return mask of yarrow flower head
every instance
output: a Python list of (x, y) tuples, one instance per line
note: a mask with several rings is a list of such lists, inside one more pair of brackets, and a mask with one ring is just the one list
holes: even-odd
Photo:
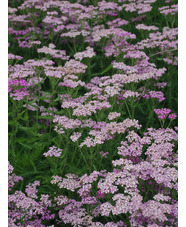
[(97, 191), (98, 195), (99, 198), (103, 198), (104, 197), (104, 193), (101, 193), (101, 190), (99, 190)]
[(176, 117), (177, 117), (175, 113), (170, 114), (171, 110), (169, 109), (164, 108), (160, 109), (154, 109), (154, 111), (158, 116), (158, 118), (162, 120), (166, 118), (168, 116), (169, 119), (176, 119)]
[(108, 119), (111, 120), (116, 119), (114, 118), (120, 117), (121, 113), (114, 112), (110, 112), (108, 116)]
[(177, 115), (174, 113), (170, 114), (169, 114), (168, 118), (171, 119), (176, 119)]
[(87, 47), (85, 51), (76, 53), (74, 56), (74, 57), (76, 60), (80, 60), (80, 61), (84, 58), (91, 58), (96, 55), (96, 54), (93, 49), (94, 48), (88, 47)]
[(148, 26), (143, 24), (139, 24), (135, 27), (138, 29), (147, 30), (147, 31), (154, 30), (154, 31), (159, 30), (159, 28), (155, 26)]
[(50, 147), (48, 152), (42, 154), (46, 157), (50, 156), (49, 157), (55, 156), (53, 157), (60, 157), (61, 155), (62, 149), (58, 148), (54, 146)]
[(149, 99), (150, 98), (155, 98), (159, 99), (159, 102), (163, 101), (164, 100), (165, 100), (164, 94), (160, 91), (150, 91), (149, 93), (144, 95), (143, 98)]
[(26, 192), (28, 197), (32, 198), (36, 198), (37, 199), (38, 198), (37, 193), (38, 190), (35, 188), (40, 185), (40, 181), (35, 181), (33, 184), (29, 183), (26, 187), (25, 192)]
[(75, 142), (81, 137), (81, 133), (77, 132), (74, 132), (70, 137), (73, 142)]

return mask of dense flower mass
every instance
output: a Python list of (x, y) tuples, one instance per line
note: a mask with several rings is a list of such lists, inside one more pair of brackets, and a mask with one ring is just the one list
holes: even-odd
[(154, 109), (154, 111), (158, 116), (158, 118), (162, 120), (163, 119), (165, 119), (168, 115), (168, 118), (172, 119), (176, 119), (176, 114), (173, 113), (171, 114), (170, 115), (171, 111), (170, 109), (163, 108), (161, 109)]
[(45, 227), (64, 226), (107, 227), (178, 226), (178, 144), (177, 109), (178, 37), (177, 19), (178, 5), (177, 0), (90, 0), (25, 0), (13, 1), (9, 0), (8, 9), (9, 32), (8, 74), (9, 124), (8, 201), (8, 226)]

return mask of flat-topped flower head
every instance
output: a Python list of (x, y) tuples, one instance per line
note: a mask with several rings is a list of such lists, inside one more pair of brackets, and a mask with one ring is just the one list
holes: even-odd
[(164, 119), (168, 116), (169, 119), (176, 119), (177, 115), (175, 113), (171, 113), (170, 115), (171, 110), (166, 108), (161, 108), (163, 109), (154, 109), (154, 111), (157, 115), (159, 119), (163, 120)]
[(81, 133), (79, 132), (74, 132), (70, 137), (73, 142), (75, 142), (81, 137)]
[(176, 119), (177, 117), (178, 116), (174, 113), (170, 114), (169, 114), (168, 118), (171, 119)]
[(52, 157), (52, 156), (56, 157), (60, 157), (61, 155), (62, 149), (55, 147), (57, 146), (54, 146), (50, 147), (48, 152), (42, 154), (46, 157)]
[(74, 57), (76, 60), (80, 60), (80, 61), (84, 58), (91, 58), (97, 54), (95, 53), (93, 48), (89, 47), (87, 47), (85, 51), (81, 52), (77, 52), (74, 56)]
[(108, 116), (108, 119), (111, 120), (112, 120), (121, 116), (121, 113), (114, 112), (110, 112)]

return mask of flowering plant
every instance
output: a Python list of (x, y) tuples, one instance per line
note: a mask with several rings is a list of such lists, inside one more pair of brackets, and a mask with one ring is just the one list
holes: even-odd
[(9, 117), (9, 195), (8, 199), (9, 219), (9, 226), (76, 226), (104, 226), (108, 227), (141, 226), (178, 226), (178, 167), (177, 88), (178, 60), (177, 54), (178, 44), (177, 11), (177, 1), (141, 0), (90, 0), (69, 0), (65, 1), (41, 0), (10, 0), (8, 9), (9, 29), (8, 79)]

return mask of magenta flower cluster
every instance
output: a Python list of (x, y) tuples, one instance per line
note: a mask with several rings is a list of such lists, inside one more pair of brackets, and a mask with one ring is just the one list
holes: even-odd
[(159, 119), (163, 120), (164, 119), (167, 117), (170, 119), (176, 119), (176, 117), (177, 117), (175, 113), (171, 113), (171, 110), (169, 109), (164, 108), (160, 109), (154, 109), (154, 111), (157, 115)]

